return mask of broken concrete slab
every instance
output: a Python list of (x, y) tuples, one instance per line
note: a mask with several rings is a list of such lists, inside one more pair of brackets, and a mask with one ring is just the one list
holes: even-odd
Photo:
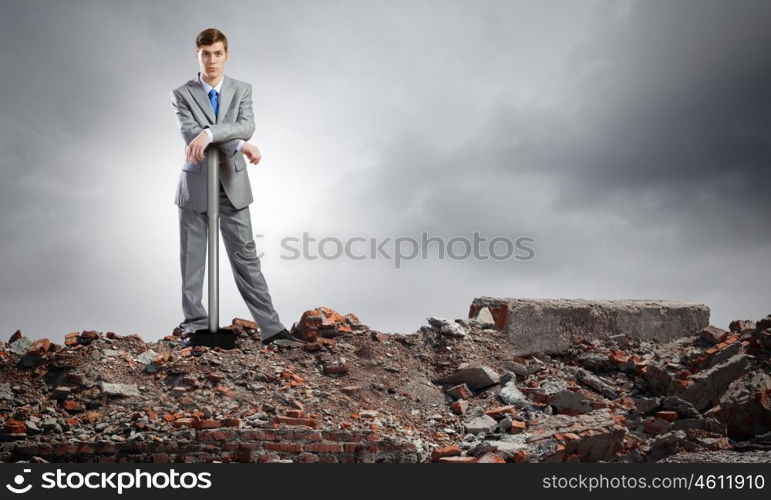
[(472, 434), (488, 433), (493, 431), (497, 425), (497, 421), (491, 417), (483, 414), (482, 415), (463, 422), (464, 427), (466, 432)]
[(467, 334), (463, 326), (453, 321), (444, 318), (428, 317), (427, 320), (431, 326), (439, 330), (441, 334), (451, 337), (464, 338)]
[(622, 447), (627, 431), (623, 426), (617, 424), (607, 409), (593, 411), (573, 418), (563, 415), (556, 415), (542, 419), (538, 424), (529, 429), (529, 434), (526, 439), (531, 461), (546, 462), (556, 462), (571, 461), (592, 462), (611, 459)]
[(668, 411), (675, 411), (679, 418), (684, 418), (701, 419), (701, 416), (694, 406), (690, 403), (676, 396), (668, 396), (663, 399), (661, 403), (661, 407)]
[(716, 404), (728, 388), (731, 382), (739, 377), (750, 369), (749, 357), (744, 354), (738, 354), (706, 370), (694, 374), (690, 379), (694, 382), (678, 395), (693, 405), (697, 410), (702, 411)]
[(501, 439), (487, 440), (483, 442), (483, 445), (488, 448), (496, 451), (509, 460), (513, 459), (517, 453), (528, 452), (528, 446), (526, 442), (526, 436), (520, 434), (518, 435), (503, 435)]
[(14, 399), (14, 394), (11, 387), (9, 383), (0, 383), (0, 400), (10, 400)]
[(527, 410), (531, 410), (533, 406), (532, 402), (528, 399), (526, 395), (520, 391), (520, 389), (516, 386), (515, 381), (511, 380), (501, 387), (499, 393), (499, 397), (502, 402), (508, 405), (512, 405), (520, 409)]
[(721, 399), (717, 415), (727, 426), (728, 435), (733, 439), (745, 440), (771, 431), (771, 376), (761, 370), (757, 370), (744, 377), (733, 381)]
[[(139, 363), (146, 365), (152, 362), (155, 357), (158, 353), (151, 349), (146, 350), (135, 357), (135, 360)], [(120, 351), (115, 351), (119, 354), (120, 354)]]
[(576, 380), (577, 380), (587, 386), (606, 397), (611, 399), (615, 399), (619, 397), (618, 391), (603, 381), (598, 377), (583, 369), (578, 369), (576, 372)]
[(32, 340), (28, 337), (20, 336), (10, 343), (10, 351), (16, 354), (21, 356), (25, 355), (28, 351), (32, 344)]
[(729, 333), (729, 332), (720, 328), (716, 327), (712, 325), (707, 325), (699, 334), (700, 338), (713, 345), (720, 343), (725, 335)]
[(108, 396), (121, 397), (137, 397), (140, 395), (139, 390), (136, 384), (128, 384), (112, 383), (100, 382), (100, 386), (103, 393)]
[(556, 409), (560, 413), (570, 415), (576, 415), (590, 412), (592, 410), (592, 406), (583, 397), (580, 393), (568, 390), (564, 390), (551, 394), (546, 402)]
[(409, 395), (416, 400), (439, 405), (444, 404), (444, 396), (442, 392), (429, 381), (426, 377), (418, 376), (405, 383), (401, 388), (402, 392)]
[(492, 368), (482, 365), (459, 370), (449, 375), (433, 380), (437, 384), (450, 384), (457, 385), (465, 383), (472, 392), (499, 383), (500, 379), (499, 375)]
[[(468, 317), (474, 317), (482, 308), (487, 307), (493, 315), (498, 326), (504, 328), (514, 346), (514, 355), (522, 356), (537, 353), (563, 353), (578, 340), (606, 339), (615, 335), (623, 335), (636, 340), (657, 340), (664, 341), (697, 334), (709, 325), (709, 308), (703, 304), (687, 302), (660, 300), (598, 300), (576, 299), (529, 299), (480, 297), (473, 300)], [(501, 325), (501, 320), (505, 315), (505, 322)]]

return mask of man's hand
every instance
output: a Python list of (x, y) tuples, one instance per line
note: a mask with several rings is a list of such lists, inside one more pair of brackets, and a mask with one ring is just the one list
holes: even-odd
[(203, 130), (187, 145), (186, 160), (188, 164), (196, 163), (203, 160), (205, 156), (204, 152), (210, 142), (209, 137), (205, 130)]
[(249, 160), (251, 164), (256, 164), (260, 162), (261, 156), (259, 149), (255, 146), (249, 143), (244, 143), (241, 149), (241, 153), (245, 155)]

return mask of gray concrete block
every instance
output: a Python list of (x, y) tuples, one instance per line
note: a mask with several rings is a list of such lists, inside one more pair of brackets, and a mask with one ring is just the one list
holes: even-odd
[(604, 339), (614, 335), (624, 335), (637, 340), (658, 340), (664, 342), (681, 337), (695, 335), (709, 325), (710, 310), (706, 305), (697, 303), (661, 300), (600, 300), (578, 299), (530, 299), (479, 297), (472, 302), (468, 317), (474, 317), (484, 306), (489, 309), (499, 326), (506, 331), (513, 345), (513, 355), (523, 356), (538, 353), (563, 353), (580, 338), (589, 340)]

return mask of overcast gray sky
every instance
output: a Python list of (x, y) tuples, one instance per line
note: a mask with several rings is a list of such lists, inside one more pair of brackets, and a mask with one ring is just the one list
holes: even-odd
[[(414, 332), (429, 315), (462, 318), (475, 296), (681, 299), (709, 305), (713, 324), (724, 327), (734, 318), (758, 319), (770, 313), (771, 116), (770, 1), (361, 1), (179, 1), (145, 2), (1, 0), (0, 33), (0, 165), (0, 255), (3, 273), (0, 294), (0, 334), (8, 336), (18, 328), (31, 337), (61, 339), (66, 332), (88, 329), (139, 334), (149, 340), (168, 334), (181, 320), (178, 215), (173, 199), (184, 151), (168, 92), (197, 74), (193, 42), (198, 31), (216, 26), (229, 37), (230, 55), (225, 74), (253, 85), (256, 130), (252, 140), (262, 151), (263, 161), (248, 167), (255, 200), (249, 209), (275, 307), (288, 327), (307, 309), (325, 305), (344, 313), (354, 312), (371, 327), (390, 332)], [(387, 259), (287, 260), (279, 241), (286, 237), (386, 238), (431, 236), (471, 238), (474, 231), (485, 237), (534, 238), (535, 259), (479, 260), (421, 259), (395, 264)], [(221, 267), (221, 323), (250, 315), (237, 291), (223, 249)]]

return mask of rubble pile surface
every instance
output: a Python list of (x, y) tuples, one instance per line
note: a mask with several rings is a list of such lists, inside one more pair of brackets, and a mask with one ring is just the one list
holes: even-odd
[(228, 327), (237, 337), (235, 350), (182, 347), (179, 328), (156, 342), (146, 342), (139, 336), (89, 330), (65, 334), (61, 344), (45, 339), (31, 340), (18, 331), (0, 345), (0, 462), (435, 462), (458, 463), (589, 462), (650, 462), (663, 460), (762, 461), (771, 451), (771, 315), (759, 321), (737, 320), (726, 331), (711, 325), (671, 341), (641, 340), (619, 335), (601, 339), (576, 337), (563, 354), (513, 355), (510, 339), (493, 312), (482, 306), (470, 319), (431, 318), (415, 332), (404, 334), (380, 332), (362, 323), (355, 314), (343, 315), (325, 306), (306, 311), (291, 332), (308, 343), (301, 346), (262, 345), (257, 324), (237, 318)]

